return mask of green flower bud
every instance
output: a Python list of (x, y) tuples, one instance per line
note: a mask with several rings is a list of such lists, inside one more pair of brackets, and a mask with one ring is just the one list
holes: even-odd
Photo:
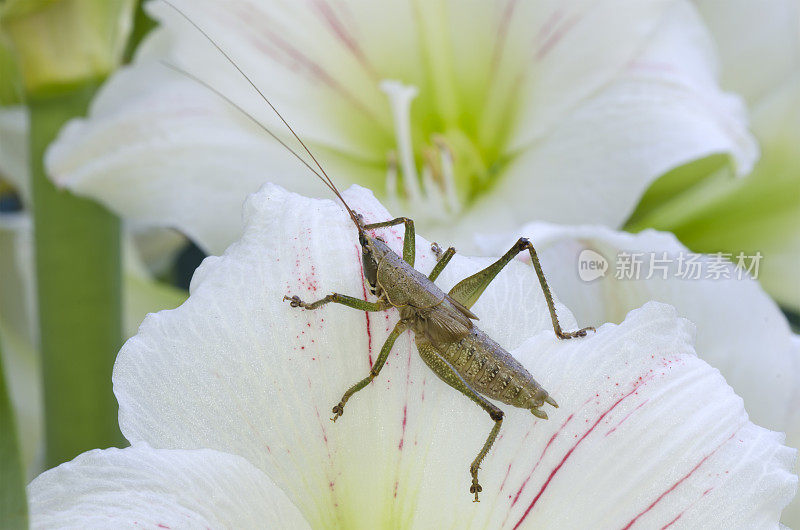
[(132, 22), (134, 0), (8, 0), (0, 10), (0, 26), (18, 59), (25, 91), (30, 94), (36, 94), (60, 92), (60, 87), (68, 87), (105, 77), (120, 63)]

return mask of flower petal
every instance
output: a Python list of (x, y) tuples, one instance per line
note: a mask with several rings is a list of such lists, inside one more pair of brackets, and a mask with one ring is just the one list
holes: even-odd
[(127, 527), (170, 528), (303, 528), (309, 527), (282, 491), (265, 475), (241, 457), (209, 450), (155, 450), (143, 443), (124, 449), (93, 450), (42, 474), (29, 485), (28, 492), (32, 528), (116, 528)]
[(794, 311), (800, 310), (800, 282), (797, 277), (797, 264), (800, 257), (800, 232), (796, 228), (800, 223), (800, 188), (798, 181), (800, 162), (796, 147), (800, 139), (800, 75), (795, 74), (756, 105), (753, 111), (753, 128), (761, 143), (763, 154), (752, 174), (745, 179), (735, 180), (723, 169), (706, 177), (707, 170), (700, 169), (696, 186), (687, 185), (684, 170), (667, 175), (650, 190), (629, 224), (634, 230), (649, 226), (672, 232), (690, 248), (705, 252), (760, 253), (763, 257), (758, 278), (766, 290), (782, 305)]
[(721, 83), (724, 88), (741, 94), (752, 104), (758, 101), (775, 87), (787, 80), (800, 64), (800, 24), (800, 4), (795, 0), (767, 0), (756, 3), (746, 0), (694, 0), (716, 42), (721, 64)]
[[(485, 413), (433, 376), (420, 362), (409, 336), (401, 336), (378, 379), (348, 403), (345, 416), (331, 425), (328, 412), (348, 386), (365, 376), (397, 318), (395, 311), (368, 314), (335, 305), (311, 312), (292, 308), (280, 299), (287, 293), (311, 302), (333, 291), (364, 298), (367, 292), (360, 266), (360, 250), (351, 221), (335, 203), (306, 199), (269, 185), (247, 202), (245, 235), (222, 256), (208, 258), (194, 276), (189, 300), (176, 310), (151, 315), (121, 351), (114, 369), (114, 387), (120, 406), (120, 426), (128, 439), (166, 448), (208, 447), (244, 456), (282, 486), (313, 526), (338, 525), (351, 528), (415, 526), (456, 527), (488, 520), (498, 522), (509, 513), (519, 519), (553, 468), (595, 419), (619, 422), (641, 398), (620, 399), (621, 393), (639, 391), (651, 404), (637, 412), (644, 421), (631, 421), (619, 446), (609, 436), (587, 435), (576, 460), (598, 461), (601, 450), (621, 453), (607, 465), (628, 466), (626, 488), (610, 489), (600, 480), (614, 478), (609, 469), (590, 475), (593, 481), (569, 480), (570, 487), (592, 489), (596, 482), (620, 499), (635, 492), (640, 496), (613, 517), (618, 520), (634, 518), (672, 484), (714, 450), (701, 483), (692, 480), (645, 517), (668, 521), (683, 510), (704, 518), (727, 506), (721, 499), (738, 494), (744, 520), (775, 520), (794, 490), (794, 478), (787, 472), (793, 453), (780, 446), (780, 438), (748, 423), (739, 400), (715, 372), (693, 357), (687, 326), (664, 306), (652, 306), (620, 327), (609, 326), (590, 338), (562, 343), (555, 340), (541, 292), (531, 267), (512, 262), (473, 307), (482, 328), (521, 359), (562, 404), (549, 422), (536, 422), (529, 412), (508, 408), (503, 437), (484, 464), (484, 503), (469, 503), (467, 468), (492, 424)], [(546, 461), (514, 504), (501, 485), (510, 460), (513, 464), (518, 489), (541, 451), (552, 445)], [(365, 190), (349, 190), (344, 198), (370, 222), (391, 217)], [(446, 288), (490, 261), (456, 256), (441, 276)], [(417, 239), (418, 270), (427, 271), (434, 265), (426, 241)], [(570, 509), (550, 503), (546, 521), (569, 517)], [(391, 229), (381, 232), (392, 247), (399, 251), (402, 230)], [(552, 437), (570, 415), (575, 419), (568, 436)], [(572, 316), (559, 304), (558, 313), (568, 330), (576, 327)], [(625, 456), (636, 439), (649, 440), (634, 457)], [(717, 490), (711, 504), (697, 500), (710, 485)], [(588, 465), (570, 466), (563, 469), (584, 476)], [(675, 451), (687, 457), (675, 465)], [(532, 343), (524, 339), (544, 330)], [(743, 442), (729, 440), (738, 431)]]
[[(499, 528), (661, 528), (674, 524), (684, 528), (774, 528), (782, 510), (795, 493), (798, 478), (790, 473), (796, 452), (781, 445), (783, 436), (750, 424), (739, 399), (716, 371), (695, 357), (691, 344), (695, 327), (677, 316), (669, 305), (651, 303), (631, 312), (620, 326), (607, 324), (582, 341), (554, 341), (548, 333), (536, 336), (513, 352), (556, 396), (561, 406), (547, 422), (532, 422), (526, 411), (506, 409), (503, 437), (484, 464), (484, 493), (495, 506), (490, 512), (465, 511), (453, 526), (473, 515), (477, 526)], [(442, 476), (443, 468), (455, 465), (455, 457), (449, 451), (441, 468), (435, 461), (427, 463), (428, 497), (433, 497), (433, 491), (458, 492), (452, 476)], [(458, 425), (480, 424), (486, 430), (489, 422), (467, 412), (448, 415)], [(448, 522), (453, 515), (446, 514), (441, 518)], [(447, 447), (442, 440), (433, 447)]]
[[(582, 322), (621, 322), (629, 311), (651, 300), (672, 304), (681, 315), (698, 325), (697, 351), (704, 360), (721, 371), (727, 381), (742, 398), (753, 421), (771, 429), (787, 432), (790, 446), (800, 446), (800, 346), (781, 311), (759, 285), (728, 260), (691, 252), (671, 234), (648, 230), (635, 235), (599, 227), (583, 226), (570, 227), (531, 223), (518, 232), (532, 240), (541, 258), (543, 268), (556, 294), (560, 296)], [(595, 278), (582, 279), (579, 267), (594, 258), (605, 261), (609, 268)], [(482, 238), (484, 252), (498, 252), (518, 235), (498, 239)], [(635, 260), (640, 263), (640, 275), (630, 280), (624, 273)]]
[(717, 201), (675, 227), (676, 234), (689, 246), (698, 249), (759, 252), (765, 255), (759, 280), (766, 290), (781, 304), (795, 311), (800, 311), (800, 281), (797, 276), (797, 265), (800, 258), (800, 231), (796, 230), (800, 222), (800, 159), (796, 147), (800, 141), (800, 74), (796, 74), (761, 101), (754, 109), (754, 129), (760, 140), (764, 154), (752, 174), (742, 182), (718, 188), (719, 197)]
[[(538, 7), (539, 22), (533, 43), (526, 42), (532, 65), (523, 81), (523, 91), (528, 93), (521, 103), (521, 116), (513, 117), (517, 123), (513, 143), (518, 146), (534, 142), (563, 119), (575, 108), (614, 81), (625, 68), (650, 42), (669, 13), (679, 2), (659, 0), (636, 1), (626, 0), (613, 0), (596, 2), (557, 2), (545, 9)], [(510, 32), (516, 29), (529, 37), (531, 29), (529, 20), (510, 21)], [(508, 39), (513, 41), (513, 33)]]
[(749, 172), (757, 157), (757, 146), (747, 130), (744, 108), (738, 98), (721, 93), (711, 75), (714, 65), (711, 44), (696, 13), (687, 5), (681, 4), (672, 8), (648, 45), (614, 81), (564, 115), (548, 134), (519, 155), (512, 163), (495, 189), (482, 200), (468, 216), (464, 233), (492, 218), (497, 230), (510, 229), (533, 219), (559, 223), (588, 223), (619, 227), (632, 212), (644, 192), (660, 175), (681, 164), (715, 153), (729, 154), (737, 175)]

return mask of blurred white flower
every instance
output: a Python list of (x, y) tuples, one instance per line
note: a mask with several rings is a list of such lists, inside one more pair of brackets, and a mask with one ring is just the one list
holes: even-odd
[[(621, 0), (537, 2), (431, 1), (395, 0), (376, 6), (363, 0), (298, 2), (274, 0), (238, 0), (222, 3), (207, 0), (174, 2), (188, 17), (209, 34), (285, 115), (341, 184), (355, 182), (368, 186), (404, 213), (450, 240), (489, 219), (500, 230), (535, 218), (556, 222), (586, 222), (618, 227), (630, 214), (644, 191), (657, 177), (675, 166), (715, 153), (727, 154), (736, 173), (749, 173), (758, 154), (738, 98), (721, 93), (716, 84), (713, 44), (692, 4), (681, 0)], [(219, 253), (240, 235), (239, 211), (244, 198), (267, 180), (307, 194), (320, 194), (322, 189), (293, 158), (236, 109), (202, 85), (165, 67), (163, 61), (179, 65), (216, 89), (284, 137), (285, 130), (251, 86), (191, 24), (165, 3), (148, 4), (162, 25), (141, 47), (134, 65), (115, 74), (95, 101), (88, 118), (68, 125), (48, 154), (48, 168), (56, 184), (102, 201), (124, 217), (181, 229), (210, 253)]]
[(628, 228), (637, 229), (650, 226), (673, 232), (690, 248), (705, 252), (760, 253), (764, 256), (759, 279), (764, 288), (784, 307), (800, 313), (800, 280), (796, 274), (800, 256), (800, 152), (797, 148), (800, 143), (800, 0), (767, 0), (760, 2), (741, 0), (698, 0), (697, 4), (713, 35), (721, 61), (721, 81), (723, 88), (741, 94), (748, 104), (752, 119), (752, 129), (761, 146), (762, 157), (746, 179), (732, 179), (729, 170), (714, 165), (711, 170), (691, 168), (667, 176), (649, 190)]
[[(177, 309), (150, 316), (121, 350), (114, 369), (114, 389), (120, 405), (120, 428), (134, 447), (91, 452), (40, 476), (29, 486), (32, 526), (145, 526), (409, 528), (599, 528), (674, 527), (775, 528), (783, 506), (793, 497), (798, 479), (789, 472), (796, 452), (781, 445), (782, 437), (750, 423), (739, 399), (716, 371), (695, 356), (692, 344), (694, 327), (668, 306), (652, 302), (630, 313), (620, 325), (607, 324), (581, 340), (559, 341), (554, 336), (546, 306), (532, 267), (512, 262), (473, 307), (482, 328), (512, 352), (561, 404), (544, 422), (524, 410), (507, 407), (501, 437), (481, 467), (482, 502), (471, 503), (468, 467), (493, 423), (482, 410), (434, 376), (417, 357), (408, 333), (400, 338), (379, 378), (350, 401), (345, 415), (334, 425), (328, 419), (330, 409), (349, 385), (364, 375), (398, 317), (396, 312), (366, 313), (338, 306), (308, 312), (290, 308), (281, 298), (288, 292), (310, 300), (333, 291), (367, 297), (353, 224), (337, 204), (297, 196), (270, 184), (246, 203), (244, 236), (221, 256), (208, 258), (196, 272), (188, 301)], [(446, 289), (490, 261), (457, 255), (440, 276)], [(365, 189), (354, 189), (344, 196), (370, 222), (391, 217)], [(429, 271), (434, 262), (428, 241), (417, 237), (417, 268)], [(380, 231), (395, 251), (401, 250), (401, 231), (390, 229)], [(571, 328), (577, 324), (566, 308), (557, 304), (563, 322)]]

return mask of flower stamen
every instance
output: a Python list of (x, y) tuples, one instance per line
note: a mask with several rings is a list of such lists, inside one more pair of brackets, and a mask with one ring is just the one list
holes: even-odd
[(413, 204), (421, 199), (421, 194), (417, 171), (414, 158), (413, 145), (411, 135), (411, 119), (410, 112), (411, 102), (418, 93), (417, 87), (405, 85), (398, 81), (385, 80), (380, 83), (381, 88), (387, 95), (390, 102), (395, 128), (395, 133), (400, 161), (403, 173), (403, 182), (406, 198)]
[(457, 195), (455, 183), (454, 168), (454, 159), (452, 151), (445, 139), (440, 136), (434, 136), (433, 141), (439, 152), (442, 180), (442, 185), (444, 192), (448, 209), (451, 214), (456, 216), (460, 211), (460, 202)]

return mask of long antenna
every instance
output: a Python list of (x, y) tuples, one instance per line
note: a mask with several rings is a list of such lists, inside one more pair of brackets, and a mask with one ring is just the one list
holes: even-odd
[[(199, 31), (238, 72), (251, 86), (267, 104), (309, 155), (324, 177), (312, 169), (313, 173), (328, 186), (344, 205), (359, 232), (363, 231), (355, 213), (350, 208), (333, 182), (315, 156), (267, 97), (250, 78), (233, 60), (225, 50), (221, 48), (208, 33), (180, 9), (169, 0), (161, 0), (173, 9)], [(248, 114), (238, 105), (232, 102), (229, 98), (221, 96), (255, 121), (258, 121)], [(310, 165), (290, 149), (288, 150), (298, 158), (310, 169)], [(260, 126), (268, 132), (274, 138), (278, 138), (262, 124), (258, 122)], [(221, 95), (221, 93), (206, 83), (201, 83)], [(288, 148), (285, 143), (279, 140), (284, 147)], [(195, 76), (189, 75), (194, 79), (199, 80)]]
[(203, 86), (224, 100), (236, 109), (279, 143), (293, 155), (314, 174), (321, 179), (328, 188), (331, 188), (327, 181), (304, 159), (268, 128), (250, 113), (219, 90), (213, 86), (189, 72), (169, 62), (162, 60), (161, 63), (165, 66), (185, 76)]

